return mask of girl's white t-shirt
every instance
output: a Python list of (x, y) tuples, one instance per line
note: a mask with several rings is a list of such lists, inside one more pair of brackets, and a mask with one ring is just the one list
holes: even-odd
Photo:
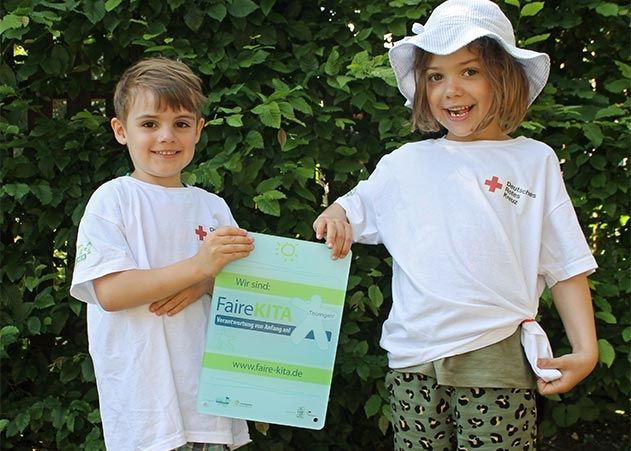
[(116, 312), (107, 312), (101, 308), (93, 288), (93, 280), (110, 273), (134, 269), (145, 269), (163, 267), (196, 255), (205, 234), (219, 227), (236, 224), (226, 203), (219, 197), (196, 187), (166, 188), (125, 176), (109, 181), (97, 189), (89, 201), (79, 227), (77, 242), (77, 254), (70, 294), (87, 303), (89, 350), (94, 364), (105, 442), (108, 449), (118, 451), (135, 450), (169, 451), (188, 442), (223, 443), (235, 448), (250, 441), (246, 422), (198, 413), (195, 408), (211, 298), (207, 294), (174, 316), (159, 316), (149, 311), (148, 305)]
[(427, 140), (407, 144), (383, 157), (369, 178), (359, 183), (351, 192), (336, 200), (344, 209), (351, 225), (355, 242), (372, 244), (383, 243), (393, 258), (392, 308), (382, 328), (381, 346), (388, 351), (390, 368), (404, 368), (475, 350), (500, 341), (511, 335), (522, 321), (535, 319), (543, 287), (579, 274), (592, 272), (597, 266), (584, 237), (562, 179), (558, 160), (553, 150), (541, 142), (522, 137), (505, 141), (456, 142), (445, 139)]

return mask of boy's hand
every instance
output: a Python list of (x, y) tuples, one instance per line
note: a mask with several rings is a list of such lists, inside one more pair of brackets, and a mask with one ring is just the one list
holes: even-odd
[(234, 227), (222, 227), (210, 233), (206, 237), (199, 251), (196, 256), (199, 260), (204, 272), (207, 276), (213, 278), (222, 270), (224, 266), (232, 261), (240, 259), (249, 255), (254, 248), (253, 243), (254, 239), (248, 235), (246, 230)]
[(150, 311), (159, 316), (164, 315), (172, 316), (178, 313), (189, 305), (195, 302), (203, 295), (207, 293), (211, 295), (214, 285), (214, 279), (208, 279), (191, 286), (174, 295), (155, 302), (151, 303), (149, 307)]
[(539, 378), (537, 382), (539, 394), (548, 395), (564, 393), (569, 391), (591, 373), (597, 361), (597, 356), (582, 355), (581, 353), (573, 353), (550, 359), (539, 359), (537, 363), (540, 368), (557, 368), (562, 374), (561, 378), (550, 382), (546, 382)]
[[(349, 252), (353, 241), (352, 234), (352, 229), (346, 218), (342, 208), (334, 204), (314, 220), (313, 227), (316, 234), (316, 238), (320, 240), (326, 237), (326, 244), (332, 251), (332, 259), (344, 258)], [(336, 207), (343, 211), (340, 213), (335, 211), (332, 207)]]

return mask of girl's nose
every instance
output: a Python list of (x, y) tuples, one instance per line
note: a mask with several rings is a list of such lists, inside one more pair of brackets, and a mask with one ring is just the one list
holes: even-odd
[(445, 93), (447, 97), (452, 97), (459, 96), (462, 92), (460, 83), (458, 79), (453, 77), (451, 77), (446, 80), (446, 84)]

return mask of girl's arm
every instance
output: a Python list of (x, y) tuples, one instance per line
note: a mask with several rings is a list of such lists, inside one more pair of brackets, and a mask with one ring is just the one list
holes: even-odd
[(190, 258), (165, 267), (152, 269), (137, 269), (108, 274), (94, 281), (94, 288), (101, 305), (106, 311), (117, 311), (152, 303), (172, 296), (207, 279), (214, 278), (228, 262), (247, 256), (253, 248), (253, 238), (247, 235), (245, 230), (232, 227), (224, 227), (218, 229), (207, 236), (197, 254)]
[(325, 238), (327, 246), (332, 250), (332, 259), (344, 258), (350, 250), (353, 240), (351, 227), (346, 216), (345, 210), (338, 203), (333, 203), (323, 212), (317, 217), (313, 224), (313, 228), (316, 234), (318, 240)]
[(581, 274), (555, 284), (551, 289), (554, 304), (561, 317), (566, 334), (572, 347), (572, 353), (551, 359), (540, 359), (538, 363), (541, 368), (558, 368), (563, 375), (560, 379), (547, 383), (541, 380), (538, 381), (539, 392), (544, 395), (564, 393), (570, 390), (592, 372), (598, 360), (598, 349), (593, 309), (586, 274)]

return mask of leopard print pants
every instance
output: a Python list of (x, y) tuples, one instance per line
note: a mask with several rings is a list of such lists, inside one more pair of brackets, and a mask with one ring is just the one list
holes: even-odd
[(536, 450), (536, 437), (537, 433), (536, 418), (536, 397), (533, 389), (490, 388), (464, 388), (438, 385), (434, 378), (417, 373), (406, 373), (390, 370), (386, 377), (386, 386), (389, 391), (394, 432), (394, 450), (472, 451), (476, 450), (491, 451), (506, 451), (510, 450), (531, 451)]

